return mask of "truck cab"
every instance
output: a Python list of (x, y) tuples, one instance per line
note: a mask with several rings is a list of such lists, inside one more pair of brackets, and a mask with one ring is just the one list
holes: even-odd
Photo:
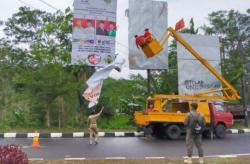
[(226, 134), (226, 129), (232, 128), (234, 122), (232, 113), (229, 112), (224, 109), (223, 104), (213, 103), (209, 103), (209, 106), (212, 118), (211, 116), (211, 118), (213, 123), (214, 131), (217, 137), (220, 138), (224, 138)]

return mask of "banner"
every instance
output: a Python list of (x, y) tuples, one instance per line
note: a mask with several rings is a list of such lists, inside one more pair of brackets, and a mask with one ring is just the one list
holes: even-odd
[(98, 101), (101, 93), (102, 83), (102, 81), (98, 81), (97, 83), (93, 84), (91, 84), (83, 94), (83, 96), (86, 100), (90, 102), (89, 104), (89, 108), (90, 108), (96, 105), (97, 103), (98, 105)]
[(86, 64), (90, 66), (105, 66), (111, 63), (115, 58), (115, 43), (117, 26), (116, 24), (116, 20), (117, 0), (74, 0), (74, 18), (72, 24), (73, 28), (72, 45), (71, 64)]
[[(177, 46), (178, 66), (178, 80), (179, 94), (190, 95), (203, 91), (207, 91), (208, 90), (221, 88), (221, 82), (204, 66), (188, 51), (178, 42)], [(213, 67), (220, 73), (221, 72), (220, 61), (220, 49), (219, 38), (214, 36), (190, 35), (192, 34), (180, 34), (192, 47), (195, 50)], [(221, 95), (221, 93), (216, 93), (212, 95)]]
[(144, 34), (144, 31), (147, 27), (151, 33), (152, 33), (154, 37), (160, 40), (166, 32), (168, 25), (168, 7), (166, 1), (142, 0), (129, 0), (129, 12), (128, 10), (129, 24), (129, 65), (130, 69), (140, 70), (151, 69), (168, 69), (168, 53), (167, 44), (163, 45), (164, 50), (159, 54), (151, 58), (144, 57), (142, 50), (138, 49), (135, 43), (135, 35), (140, 35)]
[(107, 79), (111, 71), (114, 69), (120, 72), (121, 70), (122, 65), (126, 62), (125, 61), (124, 59), (117, 59), (117, 60), (103, 68), (94, 73), (88, 80), (87, 82), (88, 88), (84, 91), (83, 96), (86, 100), (90, 102), (89, 105), (89, 109), (97, 104), (101, 93), (101, 90), (104, 78), (105, 79)]

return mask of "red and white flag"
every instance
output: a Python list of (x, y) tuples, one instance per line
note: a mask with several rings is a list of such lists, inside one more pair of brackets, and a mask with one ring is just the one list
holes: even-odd
[(175, 31), (179, 31), (181, 29), (185, 27), (185, 23), (183, 17), (181, 20), (176, 23), (175, 27)]

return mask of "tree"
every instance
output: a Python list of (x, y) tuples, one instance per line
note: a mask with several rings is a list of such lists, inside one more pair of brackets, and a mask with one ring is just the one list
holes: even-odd
[(248, 9), (246, 13), (241, 13), (238, 11), (233, 10), (227, 11), (221, 11), (213, 12), (209, 15), (209, 19), (210, 25), (204, 25), (203, 30), (208, 34), (220, 36), (222, 47), (222, 70), (223, 76), (239, 90), (240, 90), (240, 86), (241, 80), (243, 73), (243, 62), (250, 62), (246, 60), (242, 60), (242, 54), (240, 51), (240, 45), (242, 42), (242, 47), (245, 54), (248, 58), (250, 55), (248, 52), (250, 45), (250, 9)]
[[(76, 100), (79, 100), (80, 107), (74, 109), (77, 111), (82, 111), (83, 107), (83, 99), (81, 95), (82, 91), (86, 86), (84, 83), (92, 71), (93, 71), (85, 66), (69, 66), (70, 62), (71, 44), (71, 31), (72, 33), (71, 21), (73, 17), (72, 12), (68, 7), (65, 12), (59, 11), (55, 13), (49, 13), (39, 10), (32, 10), (26, 7), (21, 7), (18, 12), (5, 22), (6, 26), (4, 30), (8, 41), (1, 41), (2, 51), (0, 58), (0, 62), (4, 63), (6, 69), (11, 67), (16, 76), (12, 77), (14, 82), (10, 83), (10, 87), (16, 86), (17, 90), (17, 95), (21, 95), (23, 100), (30, 100), (29, 112), (36, 113), (42, 123), (45, 119), (48, 127), (51, 125), (51, 117), (58, 117), (58, 123), (61, 127), (61, 119), (66, 111), (65, 107), (70, 107), (68, 106), (76, 101), (68, 101), (67, 98), (70, 100), (69, 95), (74, 97), (71, 92), (77, 93)], [(50, 110), (55, 107), (62, 110), (58, 110), (54, 109)], [(43, 117), (45, 112), (47, 117)], [(8, 50), (8, 54), (4, 52)], [(61, 74), (60, 78), (57, 77)]]
[(12, 42), (16, 44), (25, 43), (31, 43), (35, 41), (44, 41), (42, 36), (37, 34), (37, 30), (42, 28), (46, 23), (54, 22), (55, 18), (53, 15), (44, 11), (38, 10), (37, 9), (33, 10), (32, 10), (28, 7), (20, 7), (18, 12), (16, 13), (10, 18), (5, 23), (6, 27), (4, 29), (5, 34)]

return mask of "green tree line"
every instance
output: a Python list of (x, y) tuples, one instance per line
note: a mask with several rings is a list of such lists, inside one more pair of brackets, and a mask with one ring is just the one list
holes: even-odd
[[(86, 118), (89, 111), (87, 107), (88, 103), (82, 98), (82, 93), (86, 88), (86, 80), (94, 73), (95, 69), (84, 65), (71, 65), (70, 60), (72, 29), (71, 22), (73, 17), (72, 12), (69, 8), (64, 11), (59, 11), (52, 13), (26, 7), (20, 7), (18, 12), (12, 15), (3, 25), (5, 36), (0, 41), (0, 129), (17, 128), (49, 128), (53, 127), (64, 128), (79, 128), (84, 127)], [(190, 25), (181, 32), (196, 34), (203, 31), (211, 35), (219, 35), (221, 39), (222, 51), (224, 55), (221, 63), (223, 76), (228, 80), (241, 92), (241, 79), (243, 72), (242, 63), (247, 61), (243, 61), (240, 55), (238, 44), (239, 41), (243, 43), (243, 48), (246, 56), (250, 58), (250, 43), (249, 39), (250, 31), (250, 9), (245, 13), (241, 13), (237, 11), (232, 10), (228, 11), (219, 11), (211, 13), (208, 17), (209, 23), (198, 29), (195, 28), (193, 19), (190, 20)], [(129, 80), (123, 79), (114, 79), (110, 78), (104, 81), (102, 92), (99, 103), (95, 108), (106, 107), (102, 117), (103, 121), (101, 127), (110, 128), (128, 128), (133, 126), (133, 112), (136, 110), (143, 110), (145, 107), (145, 100), (147, 96), (147, 80), (140, 75), (132, 75)], [(152, 71), (152, 82), (151, 86), (154, 93), (178, 93), (177, 63), (176, 42), (173, 41), (169, 46), (169, 70)]]

